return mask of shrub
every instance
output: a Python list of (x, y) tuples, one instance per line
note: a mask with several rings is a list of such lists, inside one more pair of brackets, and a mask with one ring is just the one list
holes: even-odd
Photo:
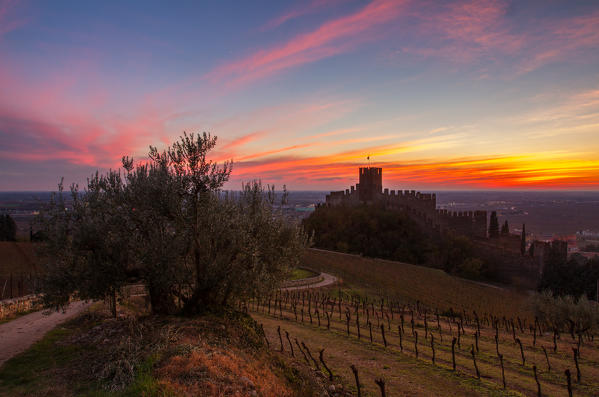
[(39, 219), (40, 227), (47, 239), (42, 246), (46, 278), (43, 288), (45, 303), (49, 306), (64, 306), (73, 295), (82, 299), (100, 299), (110, 297), (115, 309), (116, 296), (123, 286), (132, 280), (144, 282), (147, 286), (153, 311), (157, 313), (171, 313), (177, 310), (176, 299), (184, 303), (183, 312), (194, 313), (213, 307), (228, 304), (232, 298), (248, 296), (259, 290), (263, 292), (274, 289), (289, 268), (296, 265), (301, 251), (308, 242), (299, 226), (284, 221), (274, 204), (274, 187), (265, 189), (259, 181), (248, 182), (238, 194), (220, 191), (231, 173), (231, 163), (226, 162), (221, 166), (207, 159), (207, 154), (216, 145), (216, 139), (205, 133), (201, 135), (186, 134), (176, 143), (161, 153), (151, 146), (148, 164), (135, 164), (132, 159), (124, 157), (122, 170), (92, 175), (82, 193), (76, 185), (71, 186), (72, 208), (66, 208), (62, 185)]
[(589, 301), (584, 294), (577, 299), (569, 295), (555, 297), (551, 291), (546, 290), (540, 293), (535, 294), (532, 299), (532, 306), (535, 314), (539, 319), (549, 324), (552, 328), (563, 331), (567, 331), (573, 334), (583, 333), (592, 330), (597, 330), (599, 323), (599, 309), (597, 305)]

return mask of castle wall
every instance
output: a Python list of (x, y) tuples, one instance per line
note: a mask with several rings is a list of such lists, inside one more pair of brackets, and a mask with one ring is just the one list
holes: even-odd
[(359, 184), (343, 191), (331, 192), (326, 198), (326, 205), (342, 205), (379, 204), (389, 208), (399, 209), (407, 211), (411, 214), (413, 218), (421, 222), (423, 226), (430, 230), (449, 230), (472, 237), (486, 237), (487, 231), (487, 211), (475, 211), (453, 212), (436, 208), (436, 194), (418, 192), (413, 190), (391, 190), (382, 188), (382, 168), (364, 168), (359, 169)]

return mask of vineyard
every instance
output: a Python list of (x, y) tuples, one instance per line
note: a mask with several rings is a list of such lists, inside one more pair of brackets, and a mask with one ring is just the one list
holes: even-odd
[[(336, 287), (322, 290), (282, 291), (273, 296), (258, 296), (243, 304), (255, 319), (263, 324), (271, 349), (280, 351), (346, 384), (355, 395), (378, 395), (383, 392), (393, 395), (410, 390), (417, 395), (438, 394), (439, 385), (444, 385), (446, 392), (477, 395), (515, 395), (538, 396), (598, 395), (599, 387), (599, 350), (593, 335), (587, 332), (577, 334), (555, 330), (514, 305), (509, 315), (509, 300), (485, 309), (485, 302), (476, 296), (482, 290), (490, 304), (494, 293), (504, 300), (509, 292), (474, 284), (464, 305), (460, 305), (460, 293), (469, 290), (445, 291), (430, 287), (431, 279), (404, 291), (403, 297), (389, 297), (392, 290), (386, 289), (387, 296), (367, 295), (372, 289), (371, 280), (365, 279), (365, 287), (360, 290), (359, 274), (351, 276), (353, 267), (345, 266), (342, 261), (350, 257), (343, 256), (337, 266), (344, 269), (342, 275), (353, 280), (351, 288)], [(429, 288), (428, 300), (418, 293), (418, 288)], [(440, 303), (450, 293), (452, 309)], [(391, 278), (391, 282), (407, 274), (402, 267), (398, 276)], [(379, 268), (366, 268), (371, 276)], [(516, 295), (510, 298), (515, 302), (524, 298)], [(317, 355), (324, 348), (322, 361)], [(373, 361), (364, 361), (369, 356)]]
[(350, 294), (377, 296), (408, 302), (419, 302), (430, 307), (435, 307), (443, 311), (452, 309), (492, 313), (499, 316), (514, 317), (518, 316), (532, 319), (532, 313), (529, 307), (529, 295), (502, 287), (487, 285), (449, 275), (442, 270), (393, 261), (370, 258), (315, 249), (310, 249), (305, 251), (302, 261), (306, 266), (318, 271), (327, 272), (342, 278), (346, 287), (351, 287)]

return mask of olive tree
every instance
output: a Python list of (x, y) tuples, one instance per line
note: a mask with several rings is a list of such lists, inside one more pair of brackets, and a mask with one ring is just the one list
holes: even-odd
[(176, 301), (183, 302), (183, 312), (191, 314), (220, 305), (226, 305), (233, 298), (275, 288), (286, 270), (297, 262), (301, 251), (308, 242), (299, 226), (285, 221), (275, 207), (274, 188), (264, 188), (258, 180), (245, 184), (240, 193), (222, 192), (222, 187), (230, 175), (232, 163), (216, 164), (206, 157), (216, 144), (216, 137), (205, 134), (185, 134), (173, 145), (160, 152), (154, 147), (150, 147), (149, 162), (137, 163), (127, 157), (123, 157), (123, 169), (93, 176), (83, 192), (72, 186), (73, 209), (66, 209), (61, 185), (58, 193), (39, 220), (49, 238), (45, 245), (46, 280), (44, 288), (47, 303), (57, 306), (63, 305), (73, 296), (86, 299), (115, 298), (125, 284), (132, 281), (143, 281), (147, 287), (153, 312), (172, 313), (177, 310)]
[(75, 184), (71, 186), (71, 204), (69, 208), (65, 200), (65, 196), (61, 182), (58, 193), (53, 195), (49, 204), (38, 220), (42, 231), (47, 236), (40, 250), (44, 269), (43, 298), (47, 306), (61, 307), (67, 304), (71, 298), (92, 299), (110, 298), (115, 315), (116, 295), (126, 281), (130, 263), (133, 259), (128, 237), (131, 228), (123, 195), (124, 185), (119, 172), (111, 171), (104, 175), (96, 174), (89, 179), (84, 193), (80, 192)]
[(556, 330), (566, 330), (572, 334), (581, 334), (591, 330), (594, 331), (599, 327), (599, 310), (595, 304), (589, 301), (585, 295), (575, 298), (569, 295), (561, 296), (554, 296), (551, 291), (546, 290), (540, 293), (536, 293), (532, 298), (532, 307), (536, 316)]

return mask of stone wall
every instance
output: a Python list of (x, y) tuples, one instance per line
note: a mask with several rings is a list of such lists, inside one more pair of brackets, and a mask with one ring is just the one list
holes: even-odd
[(0, 301), (0, 320), (3, 320), (11, 318), (21, 313), (37, 310), (41, 308), (41, 304), (38, 295), (28, 295), (20, 297), (11, 299), (7, 299)]

